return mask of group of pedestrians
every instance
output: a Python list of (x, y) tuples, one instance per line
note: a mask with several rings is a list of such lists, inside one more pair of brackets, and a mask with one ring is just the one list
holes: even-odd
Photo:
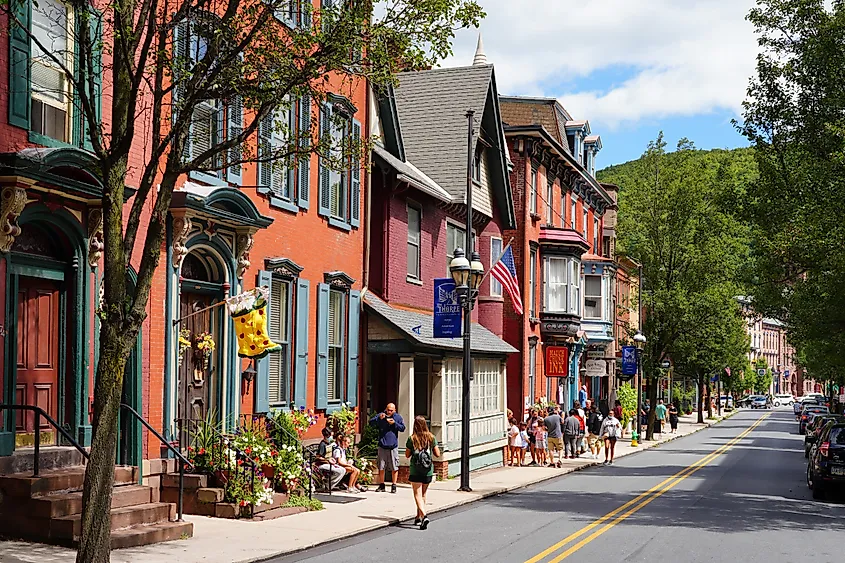
[[(674, 434), (677, 432), (679, 417), (679, 412), (678, 405), (674, 402), (670, 403), (668, 407), (664, 404), (663, 399), (659, 399), (655, 411), (655, 415), (654, 432), (662, 435), (665, 429), (665, 426), (668, 421), (670, 428), (670, 433)], [(640, 414), (642, 426), (647, 426), (649, 415), (651, 408), (650, 400), (646, 399)]]
[[(615, 453), (615, 445), (622, 433), (621, 423), (614, 409), (603, 415), (594, 401), (586, 399), (586, 411), (582, 406), (581, 401), (575, 401), (569, 412), (562, 412), (559, 407), (553, 406), (547, 409), (530, 409), (525, 421), (519, 421), (514, 417), (510, 417), (508, 434), (509, 444), (508, 466), (536, 465), (562, 468), (562, 459), (575, 459), (587, 454), (593, 459), (600, 459), (601, 448), (605, 448), (605, 464), (612, 464)], [(526, 457), (529, 453), (532, 461), (526, 464)]]

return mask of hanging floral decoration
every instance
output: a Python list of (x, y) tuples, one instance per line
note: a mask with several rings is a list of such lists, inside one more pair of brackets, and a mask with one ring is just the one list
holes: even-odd
[(209, 332), (202, 332), (194, 338), (194, 347), (201, 359), (205, 367), (208, 368), (211, 356), (216, 346), (216, 344), (212, 336)]
[(186, 328), (180, 329), (178, 340), (178, 360), (181, 365), (184, 357), (184, 352), (192, 347), (191, 335), (191, 331)]

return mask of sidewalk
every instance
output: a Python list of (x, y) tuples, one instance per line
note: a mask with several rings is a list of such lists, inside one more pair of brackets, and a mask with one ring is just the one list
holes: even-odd
[[(303, 513), (263, 522), (249, 522), (193, 516), (186, 516), (194, 525), (194, 535), (192, 539), (114, 551), (111, 558), (112, 563), (157, 563), (164, 561), (175, 563), (248, 563), (302, 550), (415, 518), (416, 511), (410, 485), (400, 485), (396, 494), (370, 492), (358, 495), (337, 493), (330, 496), (320, 495), (325, 507), (323, 511)], [(432, 483), (428, 493), (428, 513), (432, 514), (491, 496), (521, 488), (595, 465), (604, 460), (583, 459), (565, 460), (563, 469), (536, 467), (511, 468), (505, 467), (473, 472), (471, 477), (472, 493), (457, 492), (458, 479)], [(75, 550), (16, 541), (0, 541), (0, 563), (74, 563)], [(660, 440), (642, 443), (636, 449), (630, 446), (630, 435), (619, 441), (616, 447), (616, 457), (620, 458), (690, 434), (716, 423), (720, 418), (697, 425), (694, 415), (681, 417), (677, 435), (664, 434)]]

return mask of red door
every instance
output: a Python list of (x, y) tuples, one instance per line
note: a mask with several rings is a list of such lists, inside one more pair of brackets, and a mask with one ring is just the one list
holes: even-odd
[[(36, 278), (20, 277), (17, 301), (17, 365), (16, 404), (37, 405), (56, 420), (59, 408), (57, 404), (58, 397), (59, 321), (59, 291), (54, 282)], [(17, 441), (19, 445), (30, 445), (34, 436), (34, 413), (18, 410), (16, 429), (19, 434)], [(40, 432), (52, 432), (52, 427), (42, 419)]]

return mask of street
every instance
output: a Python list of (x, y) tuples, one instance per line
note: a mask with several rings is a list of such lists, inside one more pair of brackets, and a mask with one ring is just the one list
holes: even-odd
[(694, 563), (736, 559), (746, 562), (790, 562), (804, 559), (809, 553), (814, 561), (833, 561), (840, 557), (845, 508), (841, 502), (814, 502), (806, 485), (802, 440), (790, 408), (771, 411), (744, 411), (718, 425), (651, 450), (621, 459), (614, 466), (596, 467), (447, 512), (432, 515), (432, 524), (424, 533), (409, 523), (273, 560), (277, 563), (331, 560), (335, 563), (371, 561), (486, 561), (548, 563), (569, 560), (608, 562), (667, 560)]

